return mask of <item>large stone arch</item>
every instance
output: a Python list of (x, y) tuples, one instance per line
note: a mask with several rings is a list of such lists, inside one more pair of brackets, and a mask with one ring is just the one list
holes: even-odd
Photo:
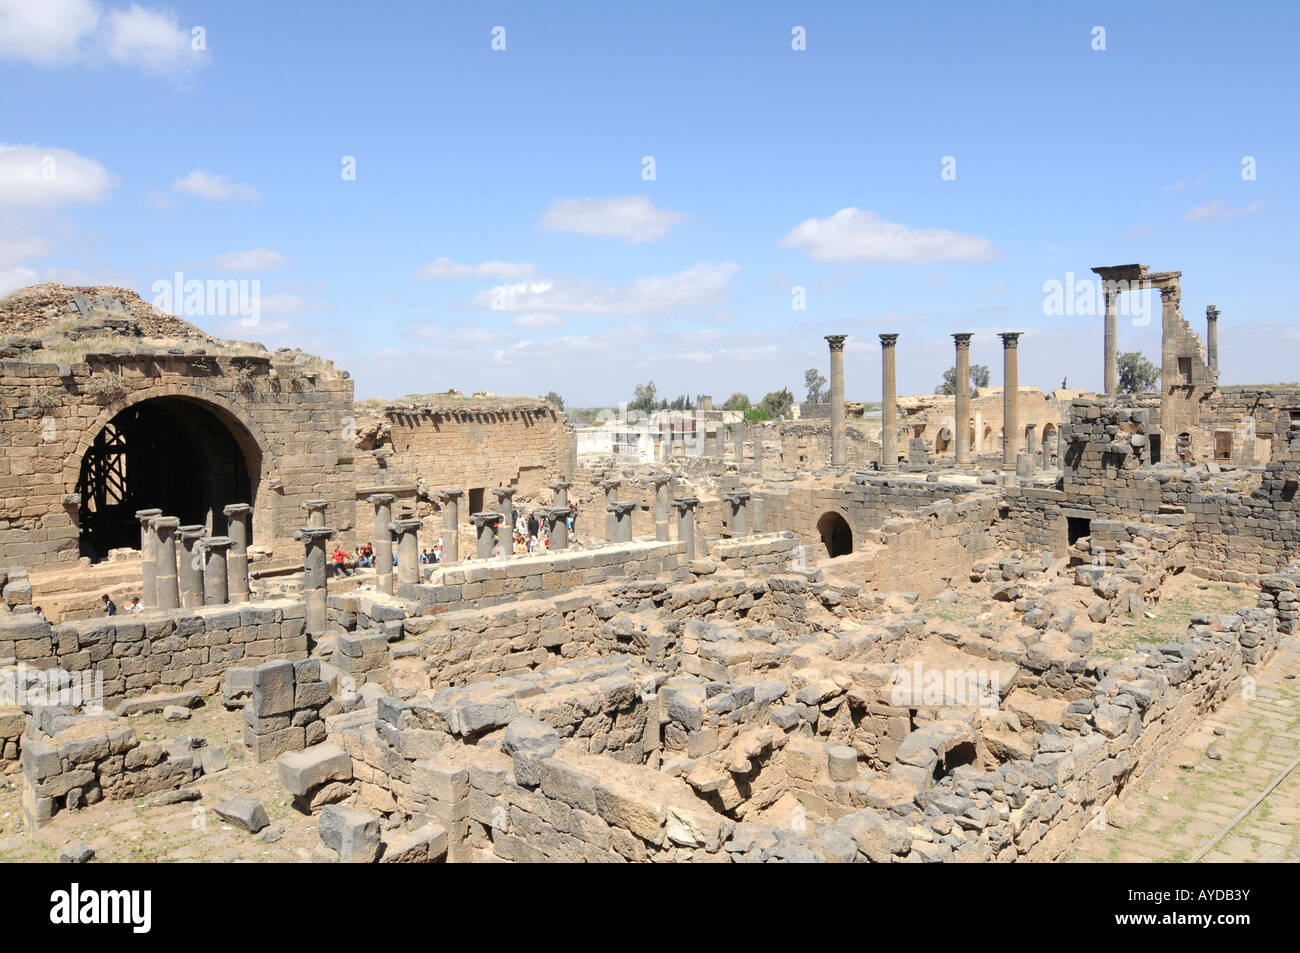
[[(82, 555), (103, 556), (109, 548), (138, 544), (138, 524), (133, 535), (125, 530), (129, 508), (160, 506), (185, 520), (205, 524), (214, 534), (226, 531), (222, 509), (227, 503), (244, 502), (256, 504), (275, 467), (265, 435), (238, 403), (223, 395), (194, 385), (161, 383), (133, 390), (130, 394), (105, 406), (79, 439), (74, 450), (63, 461), (64, 492), (83, 491), (95, 482), (90, 477), (95, 462), (118, 459), (125, 477), (117, 482), (127, 490), (107, 509), (84, 492), (75, 517)], [(154, 442), (139, 477), (133, 477), (128, 461), (143, 451), (144, 434), (169, 433), (176, 447), (174, 459), (168, 452), (170, 441)], [(133, 439), (118, 439), (116, 449), (108, 453), (110, 426), (113, 435), (135, 426)], [(132, 499), (134, 506), (126, 507), (125, 499)], [(185, 470), (193, 472), (192, 482)]]

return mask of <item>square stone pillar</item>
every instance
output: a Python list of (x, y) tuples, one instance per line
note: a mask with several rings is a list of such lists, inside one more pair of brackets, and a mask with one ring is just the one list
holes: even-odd
[(1026, 425), (1025, 430), (1026, 451), (1031, 459), (1031, 465), (1038, 470), (1038, 443), (1036, 431), (1036, 424), (1031, 423)]
[(1018, 376), (1018, 342), (1021, 332), (1004, 332), (999, 335), (1003, 343), (1003, 473), (1012, 473), (1016, 468), (1019, 449)]
[(725, 494), (724, 499), (730, 506), (730, 529), (732, 538), (737, 538), (750, 535), (748, 507), (751, 496), (750, 492), (746, 490), (734, 490)]
[(1217, 379), (1219, 370), (1218, 365), (1218, 319), (1221, 312), (1215, 305), (1207, 305), (1206, 310), (1207, 331), (1206, 340), (1207, 362), (1210, 373)]
[(292, 535), (294, 539), (304, 544), (304, 567), (302, 587), (306, 622), (305, 627), (307, 636), (317, 640), (325, 634), (327, 619), (328, 558), (325, 544), (336, 535), (335, 529), (319, 526), (301, 528)]
[(845, 411), (843, 350), (847, 335), (826, 335), (830, 350), (830, 387), (832, 448), (831, 467), (842, 467), (846, 465)]
[(206, 561), (204, 569), (204, 605), (223, 605), (229, 603), (228, 554), (233, 542), (229, 536), (216, 536), (201, 540), (203, 550), (206, 554)]
[(734, 442), (734, 459), (738, 469), (743, 465), (744, 459), (744, 445), (746, 441), (747, 427), (743, 421), (733, 424), (732, 434)]
[(393, 494), (371, 494), (366, 500), (374, 506), (374, 549), (376, 584), (377, 591), (390, 595), (394, 594), (393, 557), (393, 549), (390, 525), (392, 521), (392, 506), (396, 498)]
[(969, 355), (972, 333), (954, 333), (953, 337), (956, 351), (955, 370), (955, 411), (954, 415), (955, 439), (955, 456), (957, 465), (968, 465), (971, 461), (970, 428), (970, 369)]
[(159, 508), (137, 510), (135, 516), (140, 523), (141, 545), (142, 604), (147, 608), (157, 608), (156, 561), (154, 550), (155, 536), (150, 526), (151, 520), (163, 514)]
[(898, 432), (896, 394), (896, 379), (895, 360), (897, 333), (879, 334), (882, 354), (882, 418), (881, 441), (881, 471), (891, 472), (898, 470), (897, 438)]
[(558, 481), (546, 484), (553, 492), (553, 506), (558, 507), (568, 507), (568, 491), (572, 484), (570, 481)]
[(301, 508), (307, 511), (308, 515), (308, 519), (307, 523), (308, 527), (321, 527), (325, 525), (325, 512), (329, 505), (328, 500), (314, 499), (305, 501), (301, 504)]
[(617, 501), (607, 504), (607, 509), (614, 522), (612, 541), (618, 543), (631, 542), (633, 538), (632, 523), (633, 513), (639, 504), (635, 501)]
[[(404, 598), (409, 598), (409, 587), (417, 585), (421, 582), (419, 556), (419, 533), (422, 527), (422, 520), (409, 518), (396, 520), (390, 523), (389, 528), (396, 541), (397, 557), (397, 594)], [(444, 554), (446, 550), (446, 543), (444, 539)]]
[[(513, 530), (516, 517), (514, 511), (513, 498), (517, 491), (517, 487), (497, 487), (492, 490), (498, 501), (500, 514), (504, 525), (509, 531), (508, 535), (513, 541)], [(513, 551), (512, 544), (508, 550)]]
[(179, 555), (178, 575), (180, 586), (181, 605), (185, 608), (196, 608), (204, 605), (204, 552), (202, 546), (202, 541), (206, 534), (205, 526), (198, 524), (178, 527), (177, 535), (181, 551)]
[(227, 535), (232, 542), (227, 555), (228, 600), (239, 605), (250, 600), (250, 592), (247, 549), (250, 538), (250, 527), (252, 507), (246, 503), (235, 503), (222, 508), (227, 522)]
[(179, 608), (180, 604), (178, 572), (178, 558), (175, 536), (179, 528), (179, 520), (175, 517), (160, 516), (151, 519), (150, 526), (154, 536), (153, 546), (156, 563), (157, 608), (167, 610)]
[(670, 497), (669, 488), (672, 478), (669, 474), (656, 473), (651, 478), (655, 491), (655, 508), (654, 513), (656, 540), (661, 541), (668, 541), (670, 537), (669, 520)]
[(754, 534), (761, 534), (766, 532), (765, 525), (765, 498), (761, 496), (752, 496), (749, 504), (751, 528)]
[[(483, 511), (471, 514), (470, 519), (476, 529), (476, 556), (481, 560), (491, 559), (494, 555), (494, 550), (499, 538), (498, 529), (503, 521), (503, 514), (498, 512)], [(504, 546), (501, 552), (505, 553)]]
[(695, 511), (700, 501), (695, 497), (681, 497), (672, 499), (672, 504), (677, 512), (677, 539), (685, 545), (685, 557), (688, 562), (693, 561), (696, 557), (695, 534)]
[(1177, 282), (1159, 287), (1162, 298), (1162, 370), (1160, 383), (1161, 393), (1161, 438), (1162, 454), (1166, 440), (1171, 448), (1176, 444), (1178, 432), (1176, 413), (1175, 390), (1181, 383), (1178, 365), (1177, 339), (1182, 317), (1179, 312), (1180, 290)]
[(1032, 480), (1035, 470), (1035, 461), (1034, 454), (1030, 452), (1022, 452), (1017, 454), (1017, 467), (1016, 474), (1019, 479), (1024, 481), (1028, 481)]
[[(439, 490), (435, 494), (441, 505), (443, 516), (443, 534), (444, 538), (443, 563), (448, 564), (458, 561), (459, 557), (458, 552), (459, 499), (464, 492), (455, 488), (444, 488)], [(399, 551), (399, 583), (401, 583), (400, 566), (401, 555)]]
[(756, 473), (762, 474), (764, 467), (764, 449), (763, 442), (766, 429), (761, 423), (752, 429), (753, 443), (753, 468)]
[(567, 506), (556, 506), (543, 509), (542, 514), (547, 520), (550, 544), (549, 549), (553, 551), (560, 551), (568, 548), (568, 534), (567, 519), (570, 511)]

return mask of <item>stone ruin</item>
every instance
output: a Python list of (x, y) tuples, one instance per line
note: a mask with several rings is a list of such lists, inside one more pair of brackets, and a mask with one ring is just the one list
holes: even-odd
[[(215, 806), (218, 816), (251, 835), (273, 829), (309, 839), (291, 859), (366, 862), (582, 861), (901, 862), (1056, 860), (1066, 856), (1099, 814), (1143, 783), (1204, 716), (1230, 701), (1296, 634), (1300, 396), (1250, 390), (1250, 426), (1231, 424), (1246, 398), (1218, 387), (1217, 309), (1206, 349), (1179, 314), (1178, 274), (1124, 266), (1097, 272), (1117, 289), (1162, 291), (1166, 366), (1179, 379), (1158, 395), (1059, 395), (1051, 407), (1018, 385), (1020, 334), (1003, 332), (1002, 440), (980, 440), (967, 384), (970, 335), (956, 334), (957, 396), (943, 442), (902, 423), (869, 437), (845, 410), (844, 335), (830, 335), (830, 400), (825, 444), (803, 432), (700, 416), (690, 428), (653, 429), (653, 462), (578, 454), (563, 416), (535, 401), (441, 395), (372, 407), (360, 428), (346, 374), (304, 358), (192, 337), (160, 349), (138, 308), (74, 298), (61, 333), (78, 351), (67, 365), (42, 363), (41, 351), (72, 352), (30, 319), (0, 365), (9, 489), (0, 537), (0, 765), (19, 782), (25, 837), (75, 830), (120, 802), (194, 804), (234, 772), (273, 786), (259, 801), (242, 794)], [(86, 473), (111, 488), (114, 433), (142, 433), (163, 419), (129, 413), (154, 401), (171, 426), (202, 444), (188, 496), (141, 497), (142, 484), (112, 507), (95, 506), (90, 531), (140, 555), (82, 565), (141, 595), (145, 612), (98, 618), (73, 603), (53, 622), (35, 608), (62, 590), (42, 576), (84, 546)], [(1167, 593), (1189, 581), (1244, 596), (1231, 612), (1192, 607), (1170, 638), (1128, 645), (1124, 622), (1161, 612)], [(494, 552), (517, 514), (535, 514), (550, 530), (549, 547), (526, 555)], [(239, 720), (235, 736), (154, 739), (139, 719), (185, 720), (219, 735), (221, 714)], [(344, 579), (327, 571), (331, 547), (374, 540), (378, 564)], [(884, 420), (898, 420), (894, 334), (881, 334)], [(1104, 354), (1108, 385), (1114, 348), (1113, 296), (1107, 298)], [(520, 427), (536, 436), (517, 460), (503, 454)], [(445, 559), (429, 566), (419, 554), (441, 535)], [(90, 382), (107, 373), (122, 379), (107, 400)], [(563, 515), (579, 505), (572, 534)]]

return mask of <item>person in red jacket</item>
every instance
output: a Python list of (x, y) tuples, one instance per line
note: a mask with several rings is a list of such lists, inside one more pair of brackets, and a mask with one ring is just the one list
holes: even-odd
[(352, 573), (347, 564), (347, 555), (340, 547), (336, 547), (333, 554), (333, 558), (335, 565), (335, 575), (343, 575), (351, 577)]

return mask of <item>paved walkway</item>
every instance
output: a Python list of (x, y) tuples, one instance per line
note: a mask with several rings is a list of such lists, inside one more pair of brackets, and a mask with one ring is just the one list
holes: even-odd
[[(1206, 846), (1300, 754), (1300, 638), (1285, 638), (1282, 648), (1262, 672), (1256, 673), (1256, 698), (1250, 702), (1237, 695), (1186, 736), (1183, 744), (1168, 752), (1159, 767), (1135, 789), (1129, 789), (1107, 812), (1113, 826), (1087, 830), (1064, 859), (1074, 861), (1150, 861), (1187, 862)], [(1206, 855), (1203, 862), (1300, 862), (1300, 770), (1299, 766)], [(1222, 760), (1211, 759), (1206, 752), (1213, 745)]]

